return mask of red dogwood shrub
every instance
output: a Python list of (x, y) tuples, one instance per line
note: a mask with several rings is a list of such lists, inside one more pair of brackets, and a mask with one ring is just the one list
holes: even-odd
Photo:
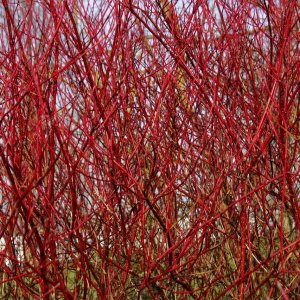
[(2, 0), (0, 7), (0, 203), (0, 299), (280, 299), (296, 299), (299, 294), (300, 182), (299, 178), (300, 42), (300, 1), (174, 0), (122, 0), (106, 1)]

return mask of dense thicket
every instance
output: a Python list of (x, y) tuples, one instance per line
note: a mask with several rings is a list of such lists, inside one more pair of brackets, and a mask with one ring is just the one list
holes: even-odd
[(300, 47), (299, 1), (238, 1), (234, 0), (196, 1), (147, 0), (83, 1), (13, 1), (3, 0), (0, 6), (0, 229), (0, 299), (287, 299), (296, 299), (299, 294), (299, 240), (300, 234), (299, 177), (300, 157), (299, 153)]

